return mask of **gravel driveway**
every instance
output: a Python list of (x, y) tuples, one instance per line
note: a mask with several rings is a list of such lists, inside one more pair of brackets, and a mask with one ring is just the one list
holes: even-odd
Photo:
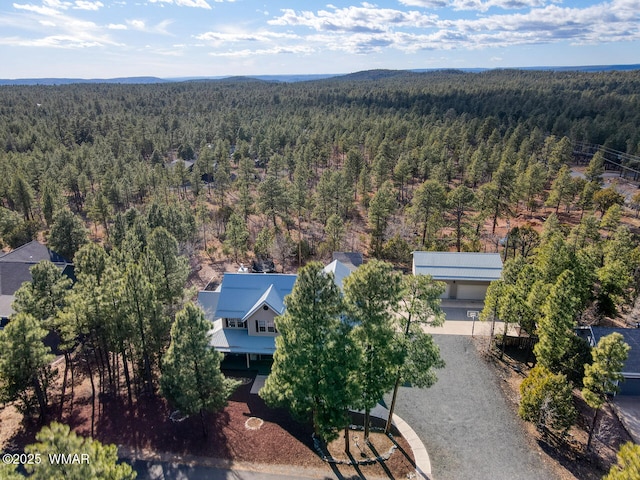
[[(431, 459), (433, 480), (552, 480), (557, 478), (550, 467), (544, 463), (544, 457), (529, 445), (519, 419), (504, 398), (498, 382), (468, 336), (446, 335), (433, 335), (447, 366), (438, 372), (439, 381), (430, 389), (402, 388), (398, 395), (396, 413), (414, 429), (425, 445)], [(385, 396), (387, 404), (391, 400)]]

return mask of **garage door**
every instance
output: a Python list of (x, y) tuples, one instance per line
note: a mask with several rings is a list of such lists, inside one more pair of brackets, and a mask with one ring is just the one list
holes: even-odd
[(446, 286), (444, 293), (439, 297), (443, 299), (447, 299), (449, 298), (450, 290), (450, 285), (447, 281)]
[(457, 298), (463, 300), (484, 300), (488, 286), (480, 284), (460, 284), (460, 282), (457, 286)]
[(620, 383), (619, 386), (621, 388), (620, 395), (627, 395), (640, 396), (640, 379), (628, 379), (625, 381)]

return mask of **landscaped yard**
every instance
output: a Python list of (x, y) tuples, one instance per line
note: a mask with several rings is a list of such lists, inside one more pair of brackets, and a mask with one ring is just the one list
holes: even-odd
[[(136, 453), (137, 458), (153, 458), (156, 453), (173, 454), (178, 462), (181, 456), (212, 458), (251, 463), (300, 466), (325, 470), (329, 476), (333, 473), (330, 466), (322, 460), (314, 449), (310, 427), (296, 422), (284, 409), (268, 409), (258, 395), (250, 394), (251, 382), (247, 381), (238, 388), (223, 411), (205, 417), (208, 435), (204, 437), (199, 416), (173, 422), (169, 417), (171, 410), (160, 396), (144, 398), (129, 407), (126, 396), (103, 396), (100, 403), (96, 400), (95, 437), (104, 443), (114, 443)], [(66, 400), (62, 420), (83, 435), (91, 435), (91, 401), (89, 381), (85, 378), (75, 386), (75, 395), (72, 410), (69, 396)], [(38, 426), (32, 425), (25, 428), (20, 424), (21, 417), (11, 405), (0, 411), (0, 449), (13, 450), (32, 442)], [(359, 471), (369, 477), (387, 477), (390, 471), (395, 478), (405, 478), (413, 469), (410, 446), (403, 439), (395, 436), (399, 447), (383, 466), (376, 464), (358, 466)], [(356, 431), (352, 433), (351, 450), (354, 458), (360, 459), (360, 450), (356, 442), (362, 447), (361, 432)], [(373, 446), (381, 454), (387, 452), (392, 443), (380, 433)], [(338, 469), (346, 477), (358, 474), (354, 467), (339, 465)], [(343, 436), (329, 447), (336, 457), (342, 450)], [(51, 411), (50, 420), (58, 419), (59, 409), (53, 407)], [(247, 377), (247, 372), (228, 372), (230, 376)], [(53, 397), (59, 406), (59, 395)]]

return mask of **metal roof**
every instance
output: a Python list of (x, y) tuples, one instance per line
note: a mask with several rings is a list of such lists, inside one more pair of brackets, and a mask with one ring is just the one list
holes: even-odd
[(210, 338), (209, 345), (224, 353), (261, 354), (273, 355), (275, 351), (275, 337), (271, 336), (250, 336), (246, 329), (226, 329), (222, 327), (222, 320), (215, 320), (214, 327), (210, 332)]
[(601, 338), (615, 332), (620, 333), (624, 338), (624, 340), (631, 348), (629, 352), (627, 361), (625, 362), (623, 372), (626, 373), (640, 373), (640, 328), (615, 328), (590, 326), (591, 335), (587, 339), (593, 348)]
[(492, 281), (500, 279), (503, 265), (500, 254), (496, 253), (452, 252), (435, 252), (415, 251), (413, 255), (413, 268), (414, 274), (427, 274), (438, 280), (457, 280)]
[(334, 283), (342, 290), (343, 286), (343, 282), (346, 277), (350, 275), (353, 270), (346, 265), (337, 259), (333, 261), (323, 269), (325, 273), (333, 273), (334, 277)]
[(262, 303), (267, 303), (278, 315), (284, 311), (283, 299), (292, 291), (297, 276), (288, 274), (263, 274), (241, 273), (225, 273), (221, 285), (214, 318), (243, 318)]

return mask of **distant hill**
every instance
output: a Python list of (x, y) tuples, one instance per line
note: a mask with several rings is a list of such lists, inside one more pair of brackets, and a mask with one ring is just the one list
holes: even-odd
[[(242, 82), (259, 81), (289, 83), (324, 80), (332, 78), (351, 81), (372, 81), (397, 77), (409, 77), (414, 74), (430, 72), (440, 72), (448, 74), (477, 73), (496, 69), (488, 68), (465, 68), (457, 69), (435, 68), (433, 69), (393, 70), (385, 69), (376, 69), (344, 74), (309, 74), (230, 76), (162, 78), (148, 76), (138, 77), (126, 77), (106, 79), (52, 78), (0, 79), (0, 85), (63, 85), (83, 83), (142, 84), (173, 83), (187, 81), (207, 81)], [(584, 72), (640, 70), (640, 63), (631, 65), (605, 65), (583, 66), (538, 66), (510, 68), (511, 70), (544, 71), (579, 71)]]
[(165, 83), (167, 80), (155, 77), (121, 77), (123, 78), (101, 79), (90, 79), (68, 78), (41, 78), (19, 79), (0, 79), (0, 85), (63, 85), (84, 83), (85, 84), (107, 83), (116, 84), (146, 84)]

